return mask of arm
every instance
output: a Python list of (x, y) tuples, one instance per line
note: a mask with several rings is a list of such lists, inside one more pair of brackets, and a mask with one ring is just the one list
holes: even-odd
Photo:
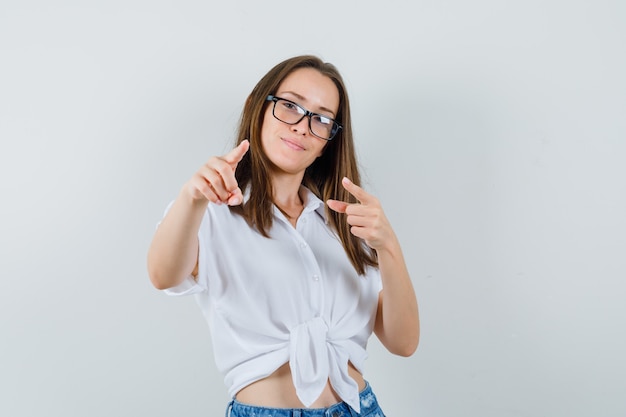
[(378, 307), (374, 331), (385, 347), (392, 353), (408, 357), (414, 353), (418, 345), (420, 332), (418, 306), (415, 294), (398, 239), (386, 217), (378, 200), (347, 179), (343, 179), (343, 186), (359, 200), (360, 204), (351, 204), (329, 199), (328, 204), (331, 209), (347, 215), (347, 221), (351, 226), (351, 232), (356, 236), (365, 240), (367, 244), (377, 252), (383, 287), (379, 297)]
[(237, 184), (234, 173), (237, 165), (247, 151), (249, 146), (248, 141), (244, 141), (225, 156), (210, 158), (184, 186), (167, 214), (156, 231), (150, 246), (147, 259), (149, 276), (152, 283), (157, 289), (166, 289), (178, 285), (191, 274), (197, 274), (198, 252), (199, 245), (197, 236), (204, 213), (208, 203), (236, 205), (242, 203), (242, 194)]
[(374, 331), (385, 347), (392, 353), (403, 356), (410, 356), (416, 351), (419, 342), (420, 330), (418, 307), (414, 289), (399, 244), (395, 238), (388, 248), (377, 250), (380, 270), (383, 283), (383, 289), (380, 294)]
[(205, 209), (208, 204), (208, 200), (202, 201), (194, 201), (189, 194), (187, 186), (185, 186), (160, 224), (155, 233), (148, 251), (148, 271), (151, 282), (156, 288), (161, 290), (173, 287), (179, 284), (192, 273), (197, 273), (198, 251), (199, 245), (197, 235)]

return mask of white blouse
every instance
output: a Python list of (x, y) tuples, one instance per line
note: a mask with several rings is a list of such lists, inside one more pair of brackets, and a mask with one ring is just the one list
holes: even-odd
[(368, 268), (365, 276), (359, 276), (350, 262), (339, 239), (329, 226), (324, 214), (324, 203), (304, 186), (301, 195), (305, 196), (305, 207), (294, 228), (280, 211), (274, 206), (274, 220), (268, 239), (249, 226), (243, 217), (232, 213), (226, 205), (209, 204), (199, 230), (199, 260), (197, 282), (191, 276), (178, 286), (165, 290), (170, 295), (194, 294), (210, 328), (216, 364), (222, 374), (231, 396), (249, 384), (268, 376), (285, 363), (289, 362), (297, 395), (307, 408), (318, 398), (328, 380), (341, 399), (360, 413), (358, 385), (348, 374), (348, 360), (362, 374), (367, 342), (373, 331), (379, 292), (382, 286), (378, 268)]

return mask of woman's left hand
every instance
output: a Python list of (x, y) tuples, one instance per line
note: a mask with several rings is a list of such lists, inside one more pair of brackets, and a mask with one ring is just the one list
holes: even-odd
[(342, 184), (347, 191), (357, 199), (359, 203), (352, 204), (335, 200), (328, 200), (327, 205), (333, 210), (340, 213), (345, 213), (347, 218), (346, 220), (351, 227), (351, 233), (356, 236), (362, 239), (373, 249), (378, 251), (382, 249), (388, 244), (395, 239), (395, 234), (388, 220), (385, 215), (381, 205), (377, 198), (362, 189), (347, 178), (343, 178)]
[(378, 265), (384, 289), (380, 292), (378, 308), (374, 330), (378, 337), (386, 348), (392, 353), (403, 356), (409, 356), (414, 353), (419, 342), (419, 315), (415, 293), (398, 240), (377, 199), (365, 191), (344, 177), (342, 183), (346, 190), (359, 201), (355, 204), (334, 200), (328, 200), (327, 205), (333, 210), (340, 213), (345, 213), (353, 235), (363, 239), (372, 248), (377, 251)]

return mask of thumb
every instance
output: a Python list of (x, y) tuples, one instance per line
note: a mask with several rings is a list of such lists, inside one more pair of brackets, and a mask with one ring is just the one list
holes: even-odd
[(336, 200), (329, 199), (327, 202), (328, 207), (332, 210), (339, 213), (345, 213), (347, 208), (349, 205), (348, 203)]

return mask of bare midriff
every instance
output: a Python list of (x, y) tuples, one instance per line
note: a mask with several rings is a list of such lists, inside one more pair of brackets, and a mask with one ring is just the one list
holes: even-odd
[[(242, 403), (256, 406), (276, 408), (303, 408), (305, 407), (297, 396), (293, 382), (290, 368), (287, 362), (269, 376), (253, 383), (245, 387), (236, 394), (236, 400)], [(327, 408), (342, 401), (332, 388), (328, 380), (326, 385), (318, 399), (314, 403), (310, 405), (310, 408)], [(365, 388), (365, 382), (361, 374), (349, 362), (348, 373), (357, 383), (360, 391)]]

